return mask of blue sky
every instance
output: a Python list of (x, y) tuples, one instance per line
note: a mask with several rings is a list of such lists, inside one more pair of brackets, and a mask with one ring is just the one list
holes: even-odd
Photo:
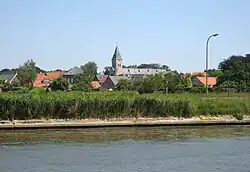
[(250, 34), (249, 11), (250, 1), (246, 0), (188, 0), (87, 0), (0, 0), (0, 56), (1, 60), (0, 64), (0, 68), (12, 68), (17, 67), (26, 60), (32, 58), (37, 64), (40, 67), (47, 70), (56, 69), (66, 69), (86, 63), (88, 61), (95, 61), (98, 65), (101, 72), (105, 66), (111, 65), (111, 59), (117, 40), (125, 64), (157, 63), (166, 64), (171, 68), (182, 72), (203, 71), (205, 67), (205, 43), (208, 36), (214, 33), (220, 33), (219, 37), (213, 38), (210, 42), (210, 52), (209, 68), (216, 68), (220, 61), (234, 54), (239, 54), (244, 55), (250, 52)]

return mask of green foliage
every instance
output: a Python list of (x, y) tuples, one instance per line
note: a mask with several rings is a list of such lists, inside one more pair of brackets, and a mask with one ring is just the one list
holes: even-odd
[(22, 65), (18, 68), (18, 75), (21, 80), (24, 86), (25, 85), (32, 85), (32, 84), (35, 79), (37, 74), (36, 70), (36, 66), (35, 62), (31, 59), (32, 60), (28, 60)]
[(4, 84), (5, 83), (5, 79), (0, 78), (0, 84)]
[(223, 75), (223, 72), (221, 70), (215, 69), (211, 69), (207, 71), (208, 76), (211, 77), (219, 77)]
[(114, 69), (110, 66), (106, 66), (104, 69), (104, 73), (103, 71), (104, 75), (112, 75), (114, 73)]
[(174, 99), (157, 95), (139, 95), (132, 92), (125, 93), (127, 92), (100, 93), (96, 92), (94, 93), (72, 92), (59, 92), (53, 93), (53, 92), (45, 96), (29, 95), (18, 96), (14, 94), (12, 95), (0, 95), (0, 104), (4, 105), (6, 106), (0, 106), (0, 119), (32, 119), (47, 118), (62, 119), (69, 118), (73, 119), (76, 118), (80, 119), (91, 118), (98, 118), (100, 119), (126, 117), (155, 117), (178, 116), (186, 117), (194, 115), (194, 107), (188, 99), (176, 98)]
[(0, 94), (0, 120), (15, 119), (30, 119), (49, 118), (60, 119), (69, 118), (73, 119), (76, 118), (80, 119), (93, 118), (101, 119), (127, 117), (166, 117), (170, 116), (183, 117), (191, 117), (197, 115), (232, 115), (239, 120), (243, 119), (243, 115), (250, 113), (250, 96), (244, 97), (236, 97), (232, 98), (228, 97), (217, 97), (213, 96), (204, 98), (204, 94), (167, 94), (158, 93), (143, 95), (138, 94), (135, 92), (107, 92), (103, 93), (99, 92), (86, 93), (82, 92), (53, 92), (49, 94), (45, 94), (44, 91), (40, 90), (36, 93), (32, 93), (33, 89), (27, 94)]
[(94, 77), (97, 73), (97, 68), (98, 68), (96, 63), (94, 62), (88, 62), (82, 66), (81, 67), (85, 76), (90, 76), (92, 80)]
[(227, 59), (223, 60), (219, 65), (219, 69), (223, 72), (223, 75), (219, 76), (218, 79), (218, 83), (219, 85), (227, 81), (236, 82), (238, 86), (238, 92), (241, 91), (243, 91), (245, 88), (250, 86), (250, 80), (247, 78), (250, 78), (250, 55), (247, 54), (246, 56), (232, 56)]
[(127, 79), (120, 79), (117, 85), (117, 90), (122, 91), (127, 91), (132, 89), (131, 84), (131, 82)]
[(63, 91), (68, 90), (68, 86), (69, 86), (68, 82), (61, 78), (59, 78), (55, 79), (51, 84), (50, 87), (52, 91)]
[(189, 90), (187, 91), (191, 90), (192, 86), (192, 83), (191, 76), (187, 76), (185, 79), (185, 86), (186, 90)]
[(72, 86), (72, 90), (75, 91), (79, 91), (88, 92), (92, 91), (92, 88), (91, 88), (89, 83), (86, 81), (82, 81), (78, 82)]
[(32, 95), (34, 95), (41, 96), (46, 95), (46, 88), (32, 88), (28, 93)]

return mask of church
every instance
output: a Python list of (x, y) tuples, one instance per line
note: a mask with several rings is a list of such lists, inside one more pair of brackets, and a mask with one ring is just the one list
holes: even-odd
[(123, 68), (123, 59), (119, 51), (119, 50), (118, 46), (116, 46), (112, 59), (112, 66), (113, 70), (112, 75), (115, 76), (123, 76), (131, 78), (135, 77), (146, 76), (153, 75), (157, 73), (165, 72), (167, 71), (163, 69), (159, 69), (143, 68)]

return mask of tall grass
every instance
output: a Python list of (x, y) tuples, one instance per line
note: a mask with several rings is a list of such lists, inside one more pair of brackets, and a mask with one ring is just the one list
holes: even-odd
[(170, 116), (181, 117), (191, 117), (197, 115), (234, 115), (249, 114), (250, 110), (250, 102), (248, 96), (241, 99), (237, 98), (226, 98), (210, 97), (210, 99), (204, 99), (203, 95), (187, 94), (167, 94), (157, 93), (144, 95), (140, 95), (134, 92), (104, 92), (106, 93), (98, 92), (89, 93), (77, 92), (54, 92), (48, 94), (44, 93), (34, 94), (26, 94), (22, 95), (14, 94), (0, 94), (0, 120), (23, 119), (38, 119), (42, 118), (65, 119), (65, 118), (72, 119), (82, 119), (91, 118), (106, 119), (110, 118), (153, 117), (166, 117)]

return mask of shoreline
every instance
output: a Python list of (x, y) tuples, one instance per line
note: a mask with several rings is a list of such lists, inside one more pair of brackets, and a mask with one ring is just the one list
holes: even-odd
[(116, 127), (146, 127), (169, 126), (198, 126), (221, 125), (250, 125), (250, 117), (245, 115), (243, 120), (238, 120), (230, 116), (221, 116), (219, 117), (208, 117), (178, 118), (171, 117), (163, 118), (137, 118), (139, 119), (131, 118), (107, 119), (106, 120), (94, 119), (81, 119), (83, 120), (64, 119), (36, 120), (26, 120), (4, 121), (0, 121), (0, 130), (6, 130), (10, 129), (14, 130), (21, 129), (48, 129), (52, 128), (57, 129), (55, 128), (61, 129), (66, 128), (64, 129), (71, 128), (93, 128)]

